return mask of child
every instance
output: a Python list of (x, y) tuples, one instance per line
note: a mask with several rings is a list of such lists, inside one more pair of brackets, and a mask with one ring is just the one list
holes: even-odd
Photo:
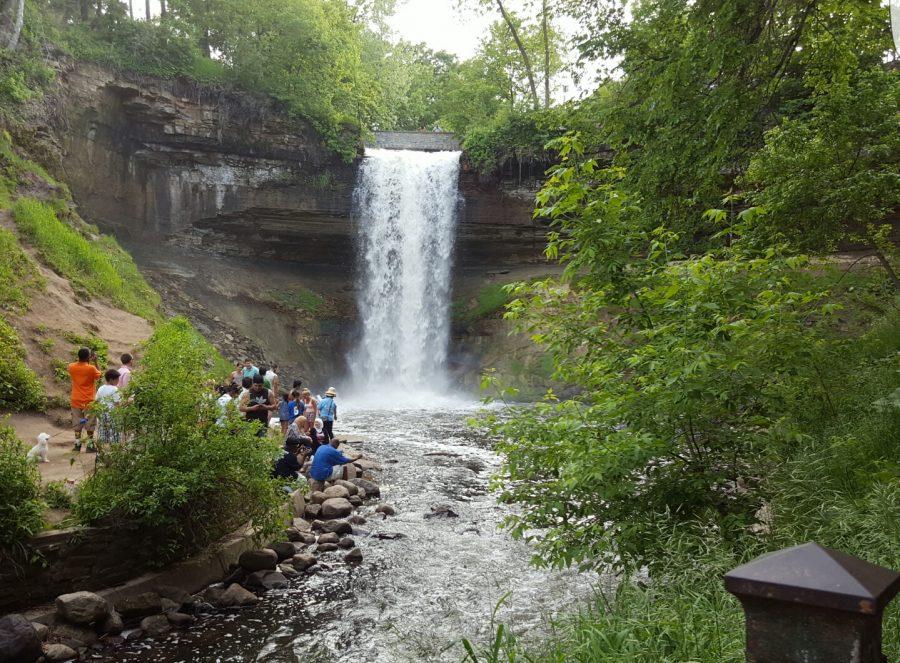
[(110, 368), (104, 375), (105, 383), (97, 390), (95, 402), (99, 411), (98, 440), (99, 445), (119, 443), (120, 435), (112, 416), (113, 409), (121, 402), (122, 396), (118, 386), (120, 375), (119, 371)]
[(301, 393), (298, 389), (294, 389), (291, 391), (291, 395), (294, 405), (294, 410), (292, 422), (294, 418), (295, 419), (303, 415), (306, 407), (304, 403), (301, 398)]
[(295, 417), (294, 413), (296, 408), (295, 402), (287, 391), (281, 393), (282, 400), (279, 406), (279, 419), (282, 435), (287, 435), (289, 428)]

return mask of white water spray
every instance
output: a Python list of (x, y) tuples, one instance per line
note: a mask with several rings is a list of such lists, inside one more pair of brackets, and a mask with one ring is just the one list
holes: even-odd
[(359, 237), (362, 281), (359, 302), (362, 330), (360, 343), (349, 359), (355, 400), (377, 400), (384, 404), (391, 402), (426, 402), (447, 392), (446, 364), (450, 322), (449, 315), (452, 252), (455, 232), (460, 153), (369, 149), (363, 161), (355, 194), (356, 223)]

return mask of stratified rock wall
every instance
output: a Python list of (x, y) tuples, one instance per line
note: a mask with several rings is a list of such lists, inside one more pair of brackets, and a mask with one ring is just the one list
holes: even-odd
[[(307, 378), (339, 374), (355, 325), (353, 191), (359, 161), (347, 164), (327, 149), (311, 127), (288, 119), (271, 101), (177, 82), (130, 77), (88, 64), (61, 64), (61, 83), (51, 124), (62, 149), (62, 171), (84, 218), (117, 235), (160, 291), (171, 311), (188, 314), (228, 355), (263, 354)], [(460, 221), (456, 245), (455, 271), (463, 288), (488, 270), (540, 262), (545, 229), (531, 220), (534, 190), (514, 182), (485, 181), (463, 163), (460, 179)], [(276, 303), (278, 291), (305, 289), (321, 295), (326, 304), (308, 312)]]

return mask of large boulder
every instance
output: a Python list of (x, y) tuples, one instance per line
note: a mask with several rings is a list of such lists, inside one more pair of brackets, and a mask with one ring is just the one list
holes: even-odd
[(356, 546), (355, 542), (352, 538), (348, 537), (344, 537), (339, 540), (338, 544), (340, 548), (347, 549), (351, 549)]
[(345, 498), (336, 497), (327, 499), (321, 506), (321, 515), (323, 519), (329, 520), (339, 518), (343, 518), (351, 514), (353, 510), (352, 504)]
[(295, 569), (299, 571), (303, 571), (315, 565), (317, 562), (316, 558), (311, 554), (305, 553), (294, 555), (292, 563)]
[(308, 520), (312, 521), (318, 518), (323, 507), (319, 504), (312, 503), (314, 504), (307, 504), (305, 511), (304, 517)]
[(338, 550), (338, 545), (335, 543), (325, 543), (321, 544), (318, 544), (315, 551), (323, 553), (328, 552), (332, 552)]
[(322, 491), (313, 491), (310, 496), (310, 502), (313, 504), (321, 504), (329, 497)]
[(307, 532), (311, 531), (311, 526), (310, 522), (303, 518), (294, 518), (292, 522), (292, 526), (300, 532)]
[(50, 629), (47, 625), (39, 622), (30, 622), (37, 633), (39, 638), (42, 642), (47, 640), (49, 636)]
[(335, 544), (339, 542), (340, 538), (337, 533), (326, 533), (319, 536), (317, 542), (318, 544), (333, 543)]
[(187, 628), (196, 622), (196, 618), (192, 615), (177, 611), (168, 613), (166, 616), (171, 625), (177, 628)]
[(382, 504), (375, 507), (375, 512), (384, 514), (384, 516), (392, 516), (396, 514), (395, 509), (391, 506), (386, 504)]
[(349, 498), (350, 494), (349, 490), (343, 486), (336, 484), (325, 489), (324, 494), (326, 497), (326, 499), (335, 498)]
[(157, 592), (145, 592), (140, 594), (123, 597), (116, 602), (116, 609), (125, 620), (140, 618), (162, 612), (162, 598)]
[(284, 589), (288, 587), (289, 583), (287, 579), (282, 573), (275, 571), (257, 571), (247, 576), (246, 584), (250, 586), (267, 590), (278, 589)]
[(186, 591), (179, 587), (171, 585), (161, 585), (156, 587), (156, 592), (162, 597), (170, 600), (176, 603), (180, 606), (188, 605), (193, 602), (192, 596)]
[(79, 655), (74, 649), (63, 644), (56, 643), (47, 645), (44, 651), (45, 660), (51, 663), (60, 663), (66, 661), (77, 659)]
[(36, 631), (29, 621), (17, 613), (0, 618), (0, 663), (34, 663), (42, 654), (41, 641)]
[(358, 564), (362, 562), (363, 556), (361, 550), (357, 547), (353, 547), (344, 557), (344, 561), (349, 564)]
[(347, 519), (350, 524), (357, 525), (363, 525), (367, 523), (366, 519), (362, 516), (355, 514)]
[(302, 491), (298, 489), (291, 493), (290, 497), (292, 512), (294, 517), (302, 517), (305, 511), (306, 503), (305, 497)]
[(366, 496), (373, 497), (380, 496), (380, 489), (378, 485), (371, 481), (360, 478), (356, 478), (351, 481), (358, 487), (365, 491)]
[(360, 471), (354, 463), (348, 463), (343, 466), (344, 468), (347, 479), (351, 480), (357, 477)]
[(363, 500), (357, 495), (351, 495), (347, 500), (355, 507), (361, 507), (363, 504)]
[(352, 527), (347, 520), (340, 519), (336, 520), (324, 521), (322, 529), (323, 532), (332, 532), (340, 535), (349, 534), (352, 532)]
[(260, 601), (259, 597), (237, 584), (233, 584), (220, 595), (217, 604), (222, 608), (232, 607), (242, 607), (256, 604)]
[(268, 548), (276, 552), (279, 561), (292, 557), (296, 553), (293, 543), (287, 542), (281, 542), (270, 545)]
[(264, 570), (274, 570), (278, 561), (278, 555), (273, 549), (263, 549), (261, 550), (254, 550), (246, 551), (240, 555), (238, 562), (240, 566), (248, 572), (252, 572)]
[(150, 615), (141, 620), (140, 627), (143, 632), (149, 636), (160, 636), (166, 634), (173, 628), (166, 615)]
[(51, 629), (50, 640), (62, 643), (76, 650), (94, 645), (98, 640), (98, 636), (94, 629), (83, 626), (71, 624), (61, 621), (56, 621)]
[(106, 635), (119, 635), (124, 629), (123, 619), (116, 610), (110, 609), (109, 613), (98, 627), (99, 633)]
[(106, 599), (92, 592), (79, 591), (58, 596), (55, 601), (56, 610), (60, 617), (73, 624), (86, 625), (103, 620), (108, 614), (110, 609)]
[(339, 486), (343, 487), (348, 490), (349, 495), (354, 496), (358, 494), (359, 488), (355, 484), (350, 481), (342, 479), (338, 479), (340, 480), (335, 481), (335, 486)]

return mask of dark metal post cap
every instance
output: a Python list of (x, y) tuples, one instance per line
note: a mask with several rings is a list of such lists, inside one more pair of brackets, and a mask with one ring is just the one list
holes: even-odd
[(725, 588), (736, 596), (775, 600), (864, 614), (879, 614), (900, 590), (900, 573), (874, 565), (853, 556), (811, 542), (764, 555), (727, 573), (725, 577)]

